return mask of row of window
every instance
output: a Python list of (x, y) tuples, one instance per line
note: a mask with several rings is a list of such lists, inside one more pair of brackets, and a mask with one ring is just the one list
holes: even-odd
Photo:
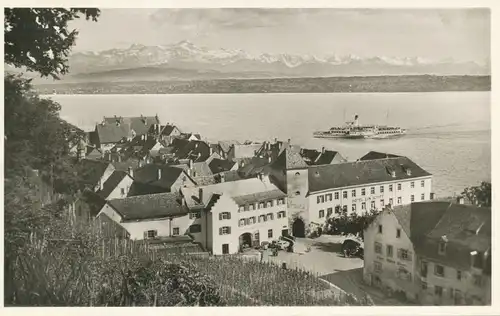
[[(404, 267), (400, 266), (397, 271), (396, 273), (396, 277), (403, 280), (412, 281), (412, 274)], [(378, 261), (374, 261), (374, 272), (379, 273), (381, 273), (383, 269), (382, 263)]]
[[(250, 217), (242, 219), (239, 220), (239, 227), (255, 224), (257, 220), (255, 216)], [(274, 215), (273, 213), (269, 213), (267, 214), (258, 216), (258, 222), (261, 223), (272, 220), (274, 219)], [(285, 211), (279, 211), (281, 212), (277, 212), (277, 218), (282, 218), (286, 216), (286, 215)]]
[[(348, 209), (348, 205), (339, 206), (339, 205), (335, 207), (335, 214), (347, 213)], [(370, 209), (372, 210), (376, 209), (376, 201), (370, 201)], [(329, 207), (331, 208), (327, 208), (326, 217), (329, 217), (333, 212), (333, 208)], [(357, 204), (351, 204), (351, 212), (356, 212), (357, 208)], [(325, 210), (319, 210), (319, 218), (325, 217)], [(361, 202), (361, 210), (366, 210), (367, 208), (366, 202)], [(399, 205), (403, 203), (402, 197), (397, 197), (397, 201), (396, 205)], [(380, 208), (383, 208), (385, 205), (385, 200), (380, 198)], [(415, 201), (415, 195), (410, 195), (410, 201), (413, 202)], [(421, 193), (421, 201), (425, 200), (425, 194)], [(393, 198), (389, 198), (389, 205), (393, 205)]]
[[(144, 233), (144, 237), (148, 239), (152, 239), (157, 237), (158, 235), (158, 234), (157, 230), (149, 230), (145, 232)], [(180, 233), (180, 228), (178, 227), (173, 227), (172, 232), (172, 236), (178, 236)], [(199, 226), (199, 231), (201, 231), (201, 225), (191, 225), (190, 228), (190, 232), (192, 232), (191, 229), (191, 227), (195, 226)]]
[[(406, 249), (401, 248), (397, 248), (397, 258), (401, 260), (410, 261), (412, 260), (412, 252)], [(375, 242), (374, 247), (375, 253), (382, 255), (383, 255), (383, 246), (380, 242)], [(392, 245), (386, 245), (386, 257), (392, 258), (393, 256), (394, 249)]]
[[(462, 298), (462, 294), (460, 290), (456, 289), (450, 288), (447, 290), (449, 294), (449, 298), (452, 299), (460, 300)], [(436, 295), (438, 297), (442, 297), (444, 292), (444, 288), (441, 286), (436, 286), (438, 285), (434, 286), (434, 295)], [(421, 286), (423, 290), (427, 290), (428, 288), (427, 282), (421, 282)]]
[[(437, 264), (434, 264), (434, 275), (440, 277), (444, 278), (446, 276), (445, 271), (445, 267), (441, 265)], [(427, 277), (428, 271), (428, 264), (426, 261), (422, 261), (421, 264), (421, 276), (423, 277)], [(462, 281), (462, 271), (458, 270), (456, 270), (456, 279), (460, 281), (461, 279)]]
[(252, 211), (258, 209), (263, 209), (272, 207), (276, 205), (282, 205), (285, 203), (285, 199), (281, 197), (281, 199), (274, 200), (264, 201), (257, 203), (248, 204), (239, 206), (239, 212), (250, 211)]
[[(396, 230), (396, 238), (401, 238), (401, 230), (402, 229), (398, 228)], [(379, 234), (383, 234), (383, 227), (380, 223), (378, 226), (378, 232)]]
[[(319, 204), (327, 202), (332, 201), (334, 196), (335, 200), (340, 200), (340, 193), (335, 191), (333, 196), (332, 193), (330, 193), (318, 196), (317, 197), (317, 204)], [(357, 189), (351, 189), (351, 197), (357, 197)], [(366, 196), (366, 188), (361, 188), (360, 191), (361, 196)], [(376, 187), (374, 186), (370, 188), (370, 194), (376, 194)], [(379, 187), (379, 193), (384, 193), (385, 188), (384, 184)], [(348, 198), (348, 191), (343, 191), (342, 193), (344, 199)], [(393, 192), (393, 183), (388, 186), (388, 192)], [(398, 191), (402, 190), (402, 184), (398, 182), (397, 187)], [(410, 182), (410, 188), (415, 188), (415, 182)], [(421, 180), (421, 187), (425, 187), (425, 180)]]

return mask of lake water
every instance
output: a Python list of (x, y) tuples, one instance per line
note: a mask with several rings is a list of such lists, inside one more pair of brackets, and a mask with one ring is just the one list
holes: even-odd
[[(236, 94), (188, 95), (61, 95), (49, 96), (62, 105), (61, 117), (89, 131), (104, 116), (153, 116), (158, 113), (162, 123), (173, 122), (183, 131), (200, 133), (203, 137), (213, 140), (235, 139), (240, 141), (253, 140), (291, 139), (293, 143), (309, 148), (325, 148), (338, 151), (350, 160), (354, 160), (371, 150), (388, 152), (407, 156), (434, 175), (433, 190), (439, 197), (461, 192), (464, 187), (477, 184), (483, 180), (491, 180), (490, 92), (442, 92), (438, 93), (285, 94)], [(373, 123), (395, 125), (408, 129), (408, 135), (397, 139), (383, 140), (329, 140), (312, 138), (312, 133), (317, 130), (326, 130), (333, 126), (341, 125), (345, 120), (351, 120), (354, 114), (359, 114), (360, 123)]]

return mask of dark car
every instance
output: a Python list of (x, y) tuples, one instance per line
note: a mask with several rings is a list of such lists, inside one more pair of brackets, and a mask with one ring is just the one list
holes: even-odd
[(363, 255), (364, 251), (362, 246), (361, 243), (355, 240), (350, 239), (346, 239), (343, 243), (341, 249), (341, 250), (345, 257), (351, 257), (355, 256), (358, 257), (363, 258)]

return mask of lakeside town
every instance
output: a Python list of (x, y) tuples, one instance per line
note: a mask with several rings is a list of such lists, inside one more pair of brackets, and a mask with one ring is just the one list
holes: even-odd
[[(229, 141), (208, 142), (202, 135), (180, 130), (173, 122), (163, 124), (158, 116), (106, 117), (90, 133), (76, 129), (70, 152), (81, 169), (90, 171), (80, 178), (89, 187), (66, 208), (75, 222), (97, 222), (105, 226), (113, 225), (113, 233), (117, 238), (144, 241), (157, 247), (194, 255), (204, 254), (208, 256), (233, 255), (299, 268), (317, 273), (339, 293), (347, 293), (359, 297), (368, 296), (376, 304), (483, 305), (491, 303), (491, 209), (467, 203), (462, 195), (455, 198), (437, 198), (432, 191), (432, 175), (407, 157), (372, 151), (354, 161), (348, 161), (337, 151), (300, 148), (290, 139), (284, 141), (276, 139), (260, 143)], [(338, 234), (338, 219), (345, 217), (360, 217), (374, 213), (372, 222), (347, 237)], [(336, 269), (353, 274), (344, 276), (335, 273)], [(49, 191), (42, 199), (51, 200)]]
[[(360, 306), (375, 312), (377, 306), (492, 306), (491, 129), (490, 8), (367, 9), (311, 8), (4, 8), (4, 196), (4, 306), (9, 307), (83, 307)], [(344, 126), (313, 132), (336, 123), (341, 108), (368, 118), (369, 125), (359, 125), (358, 115)], [(168, 99), (133, 98), (135, 94), (179, 94)], [(401, 108), (394, 121), (388, 124), (389, 109)], [(382, 115), (387, 109), (386, 125), (378, 125)], [(217, 95), (223, 93), (236, 94), (238, 99)], [(54, 96), (67, 94), (59, 103)], [(93, 117), (90, 127), (82, 120)], [(88, 98), (77, 94), (99, 94)]]

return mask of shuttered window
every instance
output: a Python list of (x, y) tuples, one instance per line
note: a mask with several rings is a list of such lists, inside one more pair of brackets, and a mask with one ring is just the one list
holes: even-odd
[(227, 226), (225, 226), (220, 228), (219, 229), (219, 235), (226, 235), (231, 234), (231, 227)]
[(227, 220), (231, 219), (231, 213), (229, 212), (221, 212), (223, 213), (219, 213), (219, 220)]

